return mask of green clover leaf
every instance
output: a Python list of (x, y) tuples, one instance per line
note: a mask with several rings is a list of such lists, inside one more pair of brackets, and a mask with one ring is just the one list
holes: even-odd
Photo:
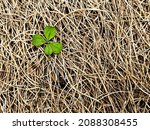
[(33, 36), (32, 39), (32, 44), (36, 46), (40, 46), (46, 42), (45, 40), (41, 35), (37, 34)]
[(51, 55), (53, 52), (51, 45), (52, 44), (47, 44), (44, 50), (44, 53), (47, 55)]
[(32, 44), (36, 46), (41, 46), (42, 44), (46, 44), (45, 48), (44, 49), (44, 53), (47, 55), (51, 55), (52, 53), (57, 54), (59, 54), (63, 48), (62, 44), (58, 42), (54, 42), (50, 40), (53, 38), (54, 38), (55, 34), (56, 36), (57, 31), (55, 27), (51, 26), (47, 26), (44, 28), (44, 32), (45, 38), (38, 34), (33, 35), (32, 38)]
[(54, 54), (59, 54), (61, 51), (63, 47), (61, 43), (57, 42), (52, 42), (50, 43)]
[(56, 35), (57, 31), (55, 27), (50, 26), (46, 26), (44, 29), (44, 34), (48, 41), (49, 40), (50, 40)]

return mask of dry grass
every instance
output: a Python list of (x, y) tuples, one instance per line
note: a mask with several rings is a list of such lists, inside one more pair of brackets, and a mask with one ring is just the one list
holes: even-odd
[[(150, 0), (1, 0), (0, 3), (0, 112), (150, 112)], [(58, 28), (58, 33), (55, 40), (62, 42), (64, 48), (61, 54), (50, 57), (45, 56), (43, 52), (43, 48), (37, 48), (32, 45), (31, 40), (32, 35), (36, 33), (41, 33), (45, 25), (54, 25)]]

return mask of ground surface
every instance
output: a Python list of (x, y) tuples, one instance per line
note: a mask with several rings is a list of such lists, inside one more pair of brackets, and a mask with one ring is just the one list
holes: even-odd
[[(0, 112), (150, 112), (150, 0), (0, 0)], [(47, 25), (53, 25), (57, 27), (58, 33), (54, 40), (60, 41), (63, 45), (63, 51), (58, 56), (54, 55), (49, 57), (44, 55), (42, 47), (37, 48), (32, 45), (31, 40), (33, 34), (38, 33), (42, 34), (42, 30)]]

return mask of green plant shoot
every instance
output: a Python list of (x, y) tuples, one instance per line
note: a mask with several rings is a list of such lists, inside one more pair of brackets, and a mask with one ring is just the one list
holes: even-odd
[(52, 53), (57, 54), (59, 54), (63, 48), (62, 44), (58, 42), (51, 41), (55, 36), (57, 32), (56, 28), (52, 26), (46, 26), (44, 29), (44, 37), (38, 34), (33, 35), (32, 38), (32, 43), (33, 45), (38, 47), (44, 44), (45, 44), (44, 53), (47, 55), (51, 55)]

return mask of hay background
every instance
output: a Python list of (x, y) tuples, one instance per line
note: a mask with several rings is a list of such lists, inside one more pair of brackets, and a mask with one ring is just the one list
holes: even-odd
[[(150, 0), (0, 0), (0, 112), (150, 112)], [(38, 33), (42, 34), (42, 30), (47, 25), (56, 25), (58, 32), (54, 40), (60, 41), (64, 46), (62, 53), (57, 56), (48, 57), (44, 55), (43, 48), (37, 48), (32, 45), (31, 40), (33, 34)]]

